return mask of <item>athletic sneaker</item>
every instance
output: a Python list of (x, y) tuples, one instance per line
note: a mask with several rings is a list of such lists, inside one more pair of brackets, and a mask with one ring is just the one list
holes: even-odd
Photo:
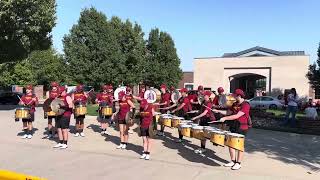
[(202, 154), (206, 152), (206, 149), (200, 148), (194, 151), (196, 154)]
[(149, 160), (150, 159), (150, 155), (148, 153), (145, 158), (145, 160)]
[(178, 139), (174, 142), (178, 143), (182, 143), (182, 139)]
[(33, 137), (30, 133), (27, 137), (29, 139), (31, 139)]
[(104, 135), (109, 135), (107, 131), (104, 131)]
[(103, 135), (105, 134), (105, 131), (101, 131), (100, 134)]
[(81, 135), (77, 132), (74, 136), (75, 137), (79, 137)]
[(120, 144), (120, 145), (115, 148), (117, 149), (121, 149), (124, 144)]
[(127, 145), (125, 144), (123, 144), (121, 148), (122, 149), (126, 149)]
[(232, 170), (239, 170), (241, 168), (241, 164), (237, 163), (235, 163), (234, 166), (231, 167)]
[(29, 135), (25, 134), (20, 138), (23, 139), (27, 139), (29, 137), (27, 136)]
[(82, 131), (80, 134), (81, 137), (85, 137), (85, 135)]
[(232, 161), (224, 165), (224, 167), (232, 167), (236, 164)]
[(129, 134), (133, 134), (133, 132), (130, 128), (128, 131)]
[(141, 154), (143, 155), (139, 158), (141, 159), (145, 159), (147, 155), (148, 154)]
[(59, 143), (54, 146), (52, 147), (55, 148), (59, 148), (64, 144)]
[(68, 148), (67, 144), (62, 144), (60, 147), (60, 149), (64, 149)]
[(49, 139), (53, 138), (53, 135), (51, 134), (50, 133), (47, 137), (47, 139)]

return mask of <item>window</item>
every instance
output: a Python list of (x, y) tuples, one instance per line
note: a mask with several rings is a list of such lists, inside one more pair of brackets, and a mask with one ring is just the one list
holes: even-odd
[(261, 97), (256, 97), (251, 100), (253, 101), (261, 101)]
[(187, 90), (188, 88), (188, 92), (189, 91), (193, 90), (193, 84), (185, 84), (184, 88), (185, 87)]
[(262, 97), (262, 101), (273, 101), (273, 99), (269, 97)]

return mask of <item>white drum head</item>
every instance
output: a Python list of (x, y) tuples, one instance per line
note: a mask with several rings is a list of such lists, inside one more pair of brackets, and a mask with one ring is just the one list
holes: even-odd
[(231, 136), (240, 138), (244, 138), (244, 135), (235, 133), (227, 133), (228, 136)]
[(146, 99), (148, 103), (155, 103), (157, 99), (157, 95), (156, 91), (152, 90), (154, 89), (148, 89), (150, 90), (146, 90), (144, 94), (144, 99)]
[(171, 99), (173, 103), (177, 103), (177, 102), (181, 96), (181, 93), (179, 91), (175, 90), (171, 95)]
[(118, 94), (120, 93), (118, 92), (124, 91), (126, 94), (126, 87), (124, 86), (122, 86), (118, 88), (114, 91), (114, 100), (118, 101), (119, 99)]

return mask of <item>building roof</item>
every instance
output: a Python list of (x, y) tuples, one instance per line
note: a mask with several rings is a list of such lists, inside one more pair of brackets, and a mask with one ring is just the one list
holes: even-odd
[(229, 57), (241, 57), (258, 56), (298, 56), (305, 55), (305, 52), (303, 51), (278, 51), (262, 47), (258, 46), (248, 49), (235, 53), (226, 53), (221, 56), (226, 58)]

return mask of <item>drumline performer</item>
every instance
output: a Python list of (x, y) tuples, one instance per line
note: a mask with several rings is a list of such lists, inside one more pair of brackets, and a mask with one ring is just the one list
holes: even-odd
[[(132, 91), (132, 87), (128, 85), (126, 87), (126, 95), (125, 95), (127, 100), (131, 100), (129, 101), (133, 102), (134, 96)], [(128, 128), (128, 132), (129, 134), (133, 134), (133, 132), (130, 128), (129, 126)]]
[(140, 114), (141, 118), (140, 131), (141, 136), (143, 140), (143, 153), (140, 158), (141, 159), (149, 160), (150, 159), (151, 143), (152, 139), (150, 137), (149, 131), (150, 125), (152, 122), (155, 115), (155, 111), (153, 105), (148, 103), (146, 99), (142, 99), (140, 103)]
[(102, 115), (102, 106), (108, 105), (108, 106), (112, 107), (114, 113), (114, 107), (112, 89), (113, 89), (112, 85), (103, 85), (102, 88), (102, 92), (96, 95), (96, 103), (100, 104), (99, 105), (99, 111), (98, 109), (99, 115), (99, 121), (101, 125), (101, 134), (104, 135), (104, 134), (108, 135), (107, 131), (106, 130), (108, 127), (108, 122), (111, 123), (111, 120), (112, 116), (106, 116)]
[[(161, 99), (159, 104), (158, 104), (160, 107), (160, 112), (163, 114), (167, 113), (165, 109), (170, 106), (171, 99), (171, 95), (170, 93), (166, 91), (167, 87), (165, 84), (162, 84), (160, 87), (161, 95)], [(164, 136), (164, 131), (165, 127), (164, 125), (160, 125), (160, 132), (158, 132), (159, 137), (160, 136)]]
[[(212, 109), (212, 103), (210, 99), (210, 97), (212, 93), (210, 91), (206, 91), (202, 94), (204, 95), (204, 100), (203, 104), (206, 106), (202, 106), (201, 111), (200, 109), (200, 114), (197, 116), (192, 118), (191, 120), (194, 121), (200, 119), (199, 124), (201, 126), (209, 126), (209, 122), (215, 121), (216, 120), (214, 115), (211, 109)], [(205, 148), (206, 144), (206, 139), (202, 140), (201, 141), (201, 146), (199, 149), (195, 150), (195, 153), (199, 154), (203, 154), (206, 150)]]
[[(47, 92), (49, 93), (47, 95), (48, 99), (52, 99), (52, 100), (56, 98), (60, 95), (59, 92), (59, 84), (56, 82), (51, 82), (51, 90)], [(48, 112), (45, 112), (45, 117), (49, 118), (48, 119), (48, 136), (47, 138), (49, 139), (53, 137), (54, 135), (54, 129), (52, 123), (54, 118), (56, 121), (56, 116), (50, 116), (46, 114)]]
[[(85, 105), (87, 101), (88, 95), (84, 92), (83, 85), (80, 84), (76, 86), (76, 90), (71, 96), (75, 107), (80, 103)], [(76, 129), (76, 134), (73, 136), (77, 137), (82, 136), (80, 137), (85, 137), (85, 135), (83, 131), (84, 127), (84, 123), (85, 115), (80, 115), (76, 116), (76, 114), (74, 114), (76, 121), (75, 127)]]
[[(223, 122), (228, 121), (233, 122), (230, 126), (229, 130), (233, 133), (237, 133), (239, 134), (246, 135), (249, 129), (250, 123), (251, 123), (250, 116), (250, 106), (248, 102), (246, 102), (244, 98), (245, 96), (244, 92), (240, 89), (236, 89), (233, 95), (235, 97), (236, 101), (231, 109), (227, 111), (221, 110), (213, 110), (214, 112), (219, 113), (220, 113), (227, 116), (221, 118), (219, 121)], [(223, 166), (227, 167), (231, 167), (232, 170), (237, 170), (241, 168), (241, 164), (244, 154), (244, 152), (237, 150), (234, 149), (229, 147), (229, 151), (231, 159), (231, 162), (228, 163)]]
[(73, 103), (72, 98), (68, 95), (67, 94), (66, 90), (67, 90), (64, 86), (60, 86), (59, 89), (60, 94), (58, 98), (64, 102), (62, 103), (64, 104), (60, 105), (60, 109), (64, 109), (65, 111), (62, 115), (58, 115), (56, 119), (56, 124), (58, 133), (59, 141), (53, 148), (56, 148), (65, 149), (69, 146), (67, 145), (68, 141), (68, 135), (70, 123), (70, 120), (73, 108)]
[(221, 100), (219, 99), (224, 98), (225, 98), (224, 89), (221, 87), (220, 87), (217, 89), (218, 95), (217, 94), (213, 100), (213, 107), (216, 109), (224, 109), (226, 108), (225, 104), (221, 104)]
[(135, 108), (135, 107), (131, 100), (127, 99), (126, 94), (125, 92), (121, 91), (120, 91), (118, 95), (119, 99), (119, 107), (120, 107), (119, 111), (117, 115), (117, 120), (119, 125), (120, 133), (120, 145), (116, 147), (118, 148), (116, 149), (126, 149), (127, 143), (128, 143), (129, 133), (128, 134), (129, 127), (126, 123), (125, 117), (126, 119), (127, 113), (129, 113), (129, 111), (132, 111), (132, 116), (129, 118), (134, 118)]
[[(187, 112), (191, 111), (192, 107), (191, 108), (191, 104), (188, 98), (187, 97), (188, 90), (185, 88), (181, 88), (183, 89), (180, 89), (181, 96), (176, 104), (173, 105), (169, 107), (163, 109), (171, 109), (175, 107), (178, 107), (170, 112), (174, 114), (175, 114), (180, 117), (183, 117), (188, 120), (189, 116)], [(177, 139), (176, 143), (181, 143), (183, 138), (183, 136), (180, 131), (181, 130), (178, 130), (179, 134), (179, 139)]]
[(188, 97), (190, 101), (190, 102), (192, 105), (192, 109), (195, 110), (200, 110), (201, 106), (199, 103), (198, 98), (199, 98), (203, 97), (204, 89), (202, 85), (200, 85), (199, 84), (198, 89), (196, 94), (189, 94)]
[(35, 108), (37, 104), (38, 106), (38, 99), (33, 93), (33, 86), (31, 85), (27, 85), (26, 88), (26, 94), (23, 95), (20, 100), (19, 105), (22, 105), (30, 108), (30, 117), (25, 119), (22, 119), (23, 124), (23, 128), (24, 134), (22, 137), (22, 139), (31, 139), (33, 136), (33, 124), (32, 124), (35, 119)]

